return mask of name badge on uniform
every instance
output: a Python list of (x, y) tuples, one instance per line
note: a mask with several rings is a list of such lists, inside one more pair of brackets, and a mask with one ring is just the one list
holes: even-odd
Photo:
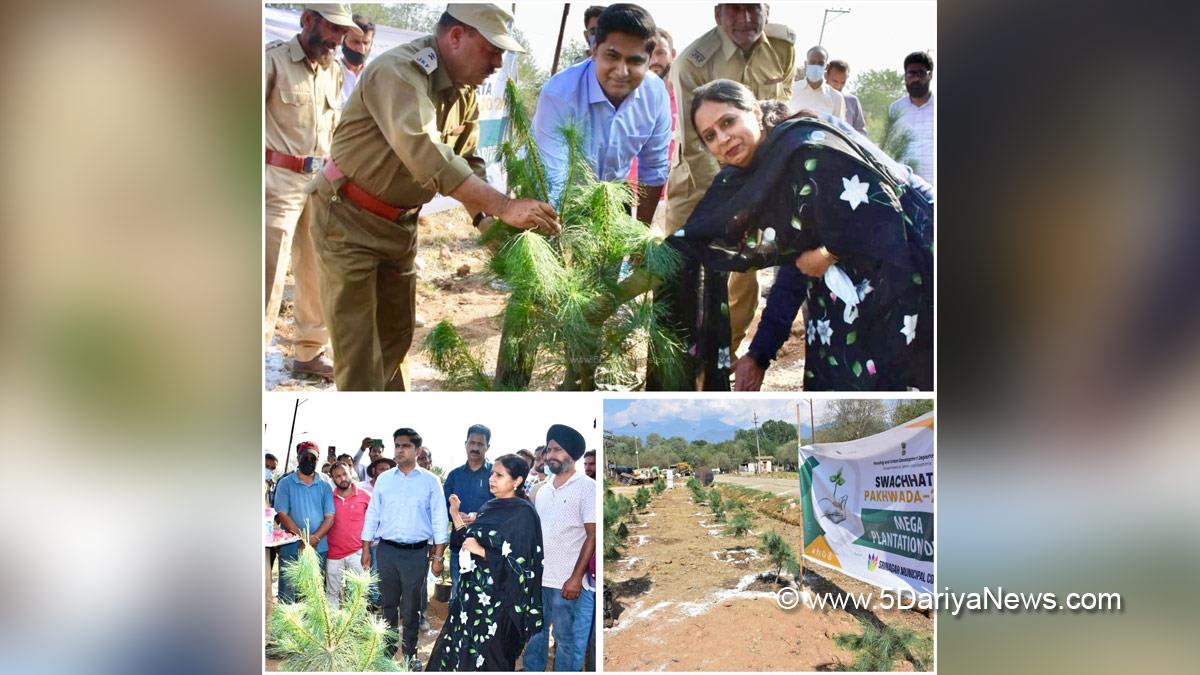
[(436, 54), (432, 48), (424, 48), (415, 54), (413, 59), (427, 74), (431, 74), (437, 67), (438, 63)]

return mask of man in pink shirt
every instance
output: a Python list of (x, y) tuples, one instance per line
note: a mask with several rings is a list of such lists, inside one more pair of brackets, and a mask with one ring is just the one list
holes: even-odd
[(334, 523), (328, 534), (329, 547), (326, 574), (326, 592), (331, 607), (339, 607), (342, 582), (342, 570), (348, 567), (361, 572), (362, 533), (367, 509), (371, 498), (370, 493), (355, 484), (349, 464), (338, 461), (330, 471), (336, 488), (333, 492), (335, 508)]

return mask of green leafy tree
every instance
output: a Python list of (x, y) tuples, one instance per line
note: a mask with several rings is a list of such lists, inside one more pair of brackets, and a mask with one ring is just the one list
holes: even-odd
[(888, 428), (886, 410), (881, 400), (874, 399), (840, 399), (832, 401), (830, 411), (833, 418), (826, 427), (819, 432), (821, 442), (837, 442), (855, 440), (881, 432)]
[(750, 530), (751, 524), (751, 517), (745, 510), (739, 510), (733, 513), (725, 530), (725, 534), (736, 537), (744, 536)]
[[(478, 359), (462, 344), (446, 337), (457, 332), (446, 321), (434, 332), (439, 338), (424, 342), (433, 362), (463, 369), (458, 373), (442, 370), (449, 386), (475, 382), (479, 388), (525, 389), (535, 374), (560, 379), (559, 390), (593, 390), (598, 386), (632, 388), (638, 385), (638, 346), (643, 346), (669, 383), (683, 384), (683, 350), (677, 338), (662, 324), (664, 307), (623, 291), (620, 280), (622, 266), (636, 260), (634, 273), (660, 279), (673, 275), (680, 265), (680, 254), (630, 215), (626, 208), (632, 197), (627, 183), (596, 181), (584, 155), (582, 130), (569, 126), (561, 130), (568, 150), (568, 172), (562, 193), (555, 204), (562, 227), (561, 233), (550, 237), (497, 222), (483, 238), (496, 249), (488, 263), (489, 272), (513, 289), (503, 314), (502, 340), (494, 385), (478, 382)], [(546, 172), (531, 131), (531, 117), (514, 82), (510, 80), (505, 89), (509, 124), (499, 152), (506, 167), (510, 191), (518, 197), (550, 201)]]
[(386, 641), (395, 639), (395, 634), (382, 619), (369, 613), (367, 596), (370, 585), (378, 580), (371, 571), (343, 570), (343, 579), (346, 586), (345, 598), (340, 608), (331, 607), (325, 592), (325, 584), (317, 555), (311, 546), (305, 546), (296, 559), (284, 565), (281, 572), (296, 590), (297, 602), (275, 604), (270, 618), (267, 655), (281, 659), (280, 670), (307, 672), (337, 672), (396, 671), (403, 667), (385, 654)]
[(891, 414), (891, 426), (895, 427), (917, 418), (927, 413), (932, 412), (934, 408), (934, 404), (932, 399), (910, 399), (898, 401)]
[(864, 71), (856, 77), (850, 92), (858, 97), (867, 121), (868, 136), (878, 144), (881, 137), (879, 132), (891, 103), (905, 94), (903, 75), (900, 71), (886, 69)]
[(763, 549), (769, 560), (776, 568), (775, 575), (777, 579), (782, 571), (786, 570), (795, 577), (799, 577), (799, 565), (794, 553), (784, 538), (774, 532), (767, 532), (762, 535)]
[(363, 15), (376, 24), (423, 33), (432, 33), (444, 10), (444, 5), (436, 4), (401, 3), (379, 4), (355, 3), (351, 5), (352, 13)]

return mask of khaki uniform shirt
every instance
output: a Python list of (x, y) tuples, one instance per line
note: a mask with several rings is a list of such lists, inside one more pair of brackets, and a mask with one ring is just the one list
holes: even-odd
[(691, 120), (692, 90), (716, 79), (730, 79), (744, 84), (761, 100), (778, 100), (786, 103), (791, 97), (795, 66), (794, 33), (784, 26), (777, 24), (767, 24), (764, 33), (753, 46), (748, 58), (718, 26), (702, 36), (683, 50), (672, 68), (673, 83), (678, 99), (679, 120), (677, 138), (681, 149), (671, 170), (668, 182), (666, 226), (668, 235), (682, 226), (710, 185), (720, 167), (699, 138)]
[(325, 156), (329, 154), (332, 136), (342, 111), (341, 94), (343, 83), (343, 68), (336, 60), (327, 67), (308, 61), (297, 34), (292, 40), (268, 44), (265, 54), (265, 129), (266, 147), (279, 152), (297, 156)]
[(484, 179), (484, 161), (476, 155), (479, 139), (479, 112), (475, 87), (454, 85), (441, 62), (434, 36), (429, 35), (392, 49), (375, 58), (363, 71), (347, 103), (342, 121), (334, 133), (332, 159), (340, 170), (363, 189), (384, 202), (397, 207), (416, 206), (429, 202), (437, 193), (448, 194), (458, 188), (472, 173)]

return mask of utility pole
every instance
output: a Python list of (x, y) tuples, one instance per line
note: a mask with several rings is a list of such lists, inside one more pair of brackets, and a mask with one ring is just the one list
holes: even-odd
[[(834, 13), (836, 15), (841, 15), (850, 13), (850, 9), (842, 9), (830, 8), (824, 10), (822, 25), (819, 38), (817, 44), (819, 46), (823, 44), (823, 36), (826, 24), (831, 22), (828, 17), (830, 13)], [(835, 20), (839, 16), (834, 16)]]
[(640, 470), (640, 458), (639, 439), (635, 434), (635, 456), (636, 468)]
[(813, 403), (812, 399), (808, 399), (810, 410), (810, 429), (811, 443), (814, 444), (816, 443), (815, 434), (815, 421), (813, 411)]
[(283, 473), (287, 472), (288, 464), (290, 460), (290, 455), (294, 438), (294, 431), (298, 412), (298, 408), (302, 403), (307, 401), (307, 399), (302, 400), (297, 399), (294, 409), (293, 418), (289, 435), (287, 451), (283, 468)]
[(570, 10), (570, 3), (564, 3), (563, 10), (557, 42), (552, 65), (551, 76), (557, 73), (561, 50), (565, 32), (565, 28)]

